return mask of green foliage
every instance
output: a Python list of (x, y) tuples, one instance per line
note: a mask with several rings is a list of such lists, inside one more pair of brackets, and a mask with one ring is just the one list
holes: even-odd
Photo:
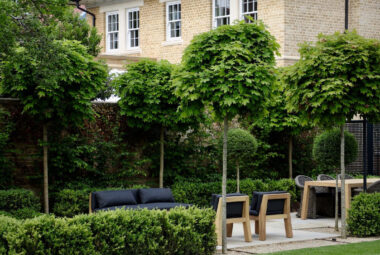
[[(221, 189), (222, 187), (221, 182), (211, 182), (207, 183), (195, 182), (178, 182), (171, 187), (175, 200), (179, 202), (194, 204), (201, 207), (209, 207), (211, 202), (211, 194), (221, 194)], [(265, 181), (259, 180), (245, 179), (240, 181), (240, 192), (249, 195), (251, 198), (253, 191), (270, 191), (279, 190), (288, 191), (291, 195), (293, 200), (296, 200), (297, 196), (296, 191), (296, 187), (294, 181), (290, 179), (283, 179), (278, 181), (272, 180)], [(227, 180), (227, 193), (232, 193), (236, 192), (236, 180)]]
[(14, 166), (7, 156), (10, 151), (9, 146), (10, 135), (14, 129), (14, 125), (10, 119), (10, 113), (1, 107), (0, 108), (0, 189), (4, 189), (9, 188), (12, 184), (13, 170)]
[[(258, 145), (256, 140), (254, 136), (247, 131), (242, 129), (229, 129), (227, 136), (228, 160), (239, 164), (241, 161), (250, 159), (255, 154)], [(223, 143), (223, 139), (224, 138), (220, 137), (218, 145), (220, 151), (222, 151)]]
[(23, 112), (27, 113), (42, 121), (51, 120), (56, 120), (63, 125), (81, 125), (84, 119), (88, 119), (92, 117), (93, 113), (91, 106), (91, 101), (104, 85), (107, 75), (107, 71), (106, 66), (93, 60), (93, 57), (87, 53), (86, 47), (75, 41), (54, 41), (49, 50), (45, 55), (39, 58), (33, 48), (26, 48), (20, 47), (1, 65), (2, 87), (4, 93), (12, 97), (19, 98), (23, 108)]
[(15, 210), (4, 211), (0, 211), (0, 215), (2, 215), (10, 217), (17, 219), (27, 219), (37, 217), (43, 215), (43, 214), (35, 210), (36, 209), (26, 207), (26, 208), (19, 209)]
[(179, 103), (172, 91), (170, 79), (172, 70), (172, 65), (167, 61), (162, 61), (158, 62), (150, 60), (143, 60), (126, 66), (127, 71), (114, 79), (113, 83), (117, 90), (120, 97), (119, 103), (121, 110), (121, 114), (127, 116), (127, 121), (130, 126), (141, 127), (145, 128), (149, 125), (157, 125), (167, 127), (172, 127), (178, 120), (177, 108)]
[(340, 124), (345, 123), (346, 119), (351, 119), (356, 114), (364, 115), (373, 120), (379, 119), (380, 111), (380, 71), (380, 44), (378, 40), (372, 39), (366, 39), (360, 36), (355, 32), (347, 32), (343, 33), (336, 33), (332, 35), (319, 35), (318, 40), (315, 44), (303, 44), (300, 49), (301, 59), (295, 65), (288, 68), (285, 72), (283, 78), (286, 85), (287, 106), (290, 111), (299, 113), (304, 124), (313, 123), (330, 127), (335, 124)]
[[(322, 168), (330, 170), (334, 170), (340, 167), (340, 129), (332, 129), (324, 132), (316, 137), (314, 141), (313, 150), (313, 158), (319, 163)], [(354, 161), (355, 161), (358, 155), (358, 144), (354, 136), (350, 132), (345, 131), (345, 165), (349, 164)]]
[(242, 22), (235, 25), (223, 26), (205, 33), (195, 36), (190, 44), (186, 49), (182, 61), (182, 66), (174, 75), (175, 94), (181, 98), (182, 116), (184, 118), (202, 113), (205, 107), (210, 110), (221, 120), (226, 116), (231, 119), (238, 114), (243, 114), (248, 111), (252, 114), (261, 112), (261, 108), (265, 99), (269, 95), (274, 79), (273, 67), (275, 63), (274, 53), (278, 51), (279, 45), (275, 42), (275, 38), (268, 32), (262, 23), (246, 24)]
[(19, 221), (6, 217), (0, 216), (0, 251), (9, 251), (9, 254), (79, 254), (83, 255), (104, 254), (116, 255), (143, 254), (201, 254), (210, 255), (214, 253), (216, 242), (214, 224), (215, 212), (210, 209), (204, 209), (192, 208), (188, 209), (176, 208), (169, 211), (147, 210), (121, 210), (110, 212), (104, 212), (88, 215), (81, 215), (74, 218), (57, 218), (47, 215), (24, 221)]
[(35, 209), (33, 210), (38, 211), (42, 208), (41, 207), (39, 199), (32, 191), (24, 189), (13, 189), (9, 190), (0, 190), (0, 210), (3, 211), (8, 211), (21, 209), (28, 208)]
[(365, 237), (366, 236), (376, 236), (380, 235), (380, 193), (376, 193), (370, 194), (362, 193), (357, 196), (355, 196), (352, 202), (351, 207), (349, 211), (348, 226), (349, 230), (352, 235)]

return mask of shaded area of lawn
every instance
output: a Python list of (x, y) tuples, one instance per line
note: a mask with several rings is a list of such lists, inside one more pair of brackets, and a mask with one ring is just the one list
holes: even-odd
[(328, 255), (351, 255), (349, 254), (356, 255), (380, 255), (380, 241), (372, 241), (370, 242), (366, 242), (350, 244), (337, 245), (331, 246), (327, 246), (316, 248), (307, 248), (303, 249), (286, 251), (282, 252), (270, 253), (272, 255), (321, 255), (319, 254)]

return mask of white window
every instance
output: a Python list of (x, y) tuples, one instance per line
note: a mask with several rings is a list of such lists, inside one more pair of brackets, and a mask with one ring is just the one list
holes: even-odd
[(119, 48), (119, 16), (118, 12), (110, 12), (108, 14), (107, 12), (106, 27), (107, 41), (106, 39), (107, 46), (107, 51), (111, 51), (118, 50)]
[(227, 25), (230, 24), (230, 0), (214, 0), (213, 3), (213, 15), (214, 17), (213, 24), (215, 28), (223, 25)]
[(242, 15), (241, 19), (248, 23), (250, 23), (253, 21), (247, 17), (252, 17), (253, 20), (257, 20), (257, 0), (241, 0), (241, 11)]
[(167, 28), (167, 40), (180, 39), (181, 39), (181, 4), (180, 0), (175, 2), (167, 2), (166, 4)]
[(140, 23), (139, 21), (140, 17), (139, 10), (140, 9), (136, 8), (135, 9), (131, 9), (127, 10), (127, 48), (130, 49), (134, 49), (139, 47), (139, 29)]

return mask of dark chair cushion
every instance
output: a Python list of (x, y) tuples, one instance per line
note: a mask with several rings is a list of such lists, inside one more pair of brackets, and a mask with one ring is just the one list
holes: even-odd
[(164, 210), (168, 210), (177, 207), (183, 207), (188, 208), (192, 205), (188, 204), (180, 203), (166, 202), (163, 202), (159, 203), (150, 203), (142, 204), (138, 205), (138, 208), (144, 209), (145, 208), (150, 210), (155, 209)]
[[(272, 191), (270, 192), (253, 192), (253, 194), (251, 206), (250, 211), (250, 215), (258, 216), (260, 211), (263, 195), (270, 194), (279, 194), (288, 193), (285, 191)], [(269, 200), (268, 203), (267, 211), (266, 215), (282, 214), (283, 212), (284, 207), (285, 199), (275, 199), (273, 200)]]
[[(227, 213), (227, 218), (238, 218), (242, 217), (243, 207), (243, 202), (231, 202), (227, 203), (227, 209), (226, 207)], [(216, 194), (212, 194), (212, 196), (211, 203), (214, 210), (216, 211), (218, 207), (219, 202), (219, 198), (223, 196), (222, 195)], [(230, 193), (225, 195), (227, 196), (225, 197), (240, 196), (246, 196), (246, 194), (236, 193)]]
[(105, 208), (114, 206), (127, 205), (136, 205), (137, 203), (132, 191), (130, 190), (113, 190), (111, 191), (103, 191), (95, 192), (95, 196), (97, 205), (97, 208)]
[(139, 191), (140, 203), (143, 204), (149, 203), (164, 202), (175, 202), (172, 193), (171, 189), (167, 188), (151, 188), (149, 189), (140, 189)]

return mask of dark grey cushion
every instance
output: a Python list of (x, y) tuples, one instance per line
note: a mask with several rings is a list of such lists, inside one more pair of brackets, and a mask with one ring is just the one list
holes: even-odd
[[(238, 218), (242, 217), (243, 207), (243, 202), (230, 202), (225, 206), (227, 206), (226, 211), (227, 209), (227, 218)], [(213, 209), (216, 211), (218, 207), (219, 202), (219, 198), (223, 196), (222, 195), (216, 194), (212, 194), (212, 198), (211, 201)], [(225, 197), (240, 196), (246, 196), (246, 194), (236, 193), (230, 193), (225, 195), (227, 196)]]
[[(260, 211), (263, 195), (270, 194), (279, 194), (288, 193), (285, 191), (272, 191), (270, 192), (253, 192), (253, 194), (251, 206), (250, 211), (250, 215), (258, 216)], [(283, 212), (284, 207), (285, 199), (275, 199), (273, 200), (269, 200), (268, 203), (266, 216), (267, 215), (282, 214)]]
[(112, 191), (106, 191), (96, 192), (95, 195), (97, 202), (97, 208), (103, 208), (115, 206), (126, 205), (136, 205), (137, 203), (132, 191), (130, 190), (114, 190)]
[(140, 189), (139, 192), (140, 203), (143, 204), (149, 203), (164, 202), (175, 202), (172, 193), (171, 189), (167, 188), (150, 188), (148, 189)]
[(151, 210), (153, 209), (166, 210), (164, 209), (168, 210), (172, 208), (179, 207), (183, 207), (188, 208), (191, 206), (190, 204), (178, 203), (160, 202), (162, 203), (151, 203), (141, 204), (137, 206), (142, 209), (144, 209), (145, 208)]

